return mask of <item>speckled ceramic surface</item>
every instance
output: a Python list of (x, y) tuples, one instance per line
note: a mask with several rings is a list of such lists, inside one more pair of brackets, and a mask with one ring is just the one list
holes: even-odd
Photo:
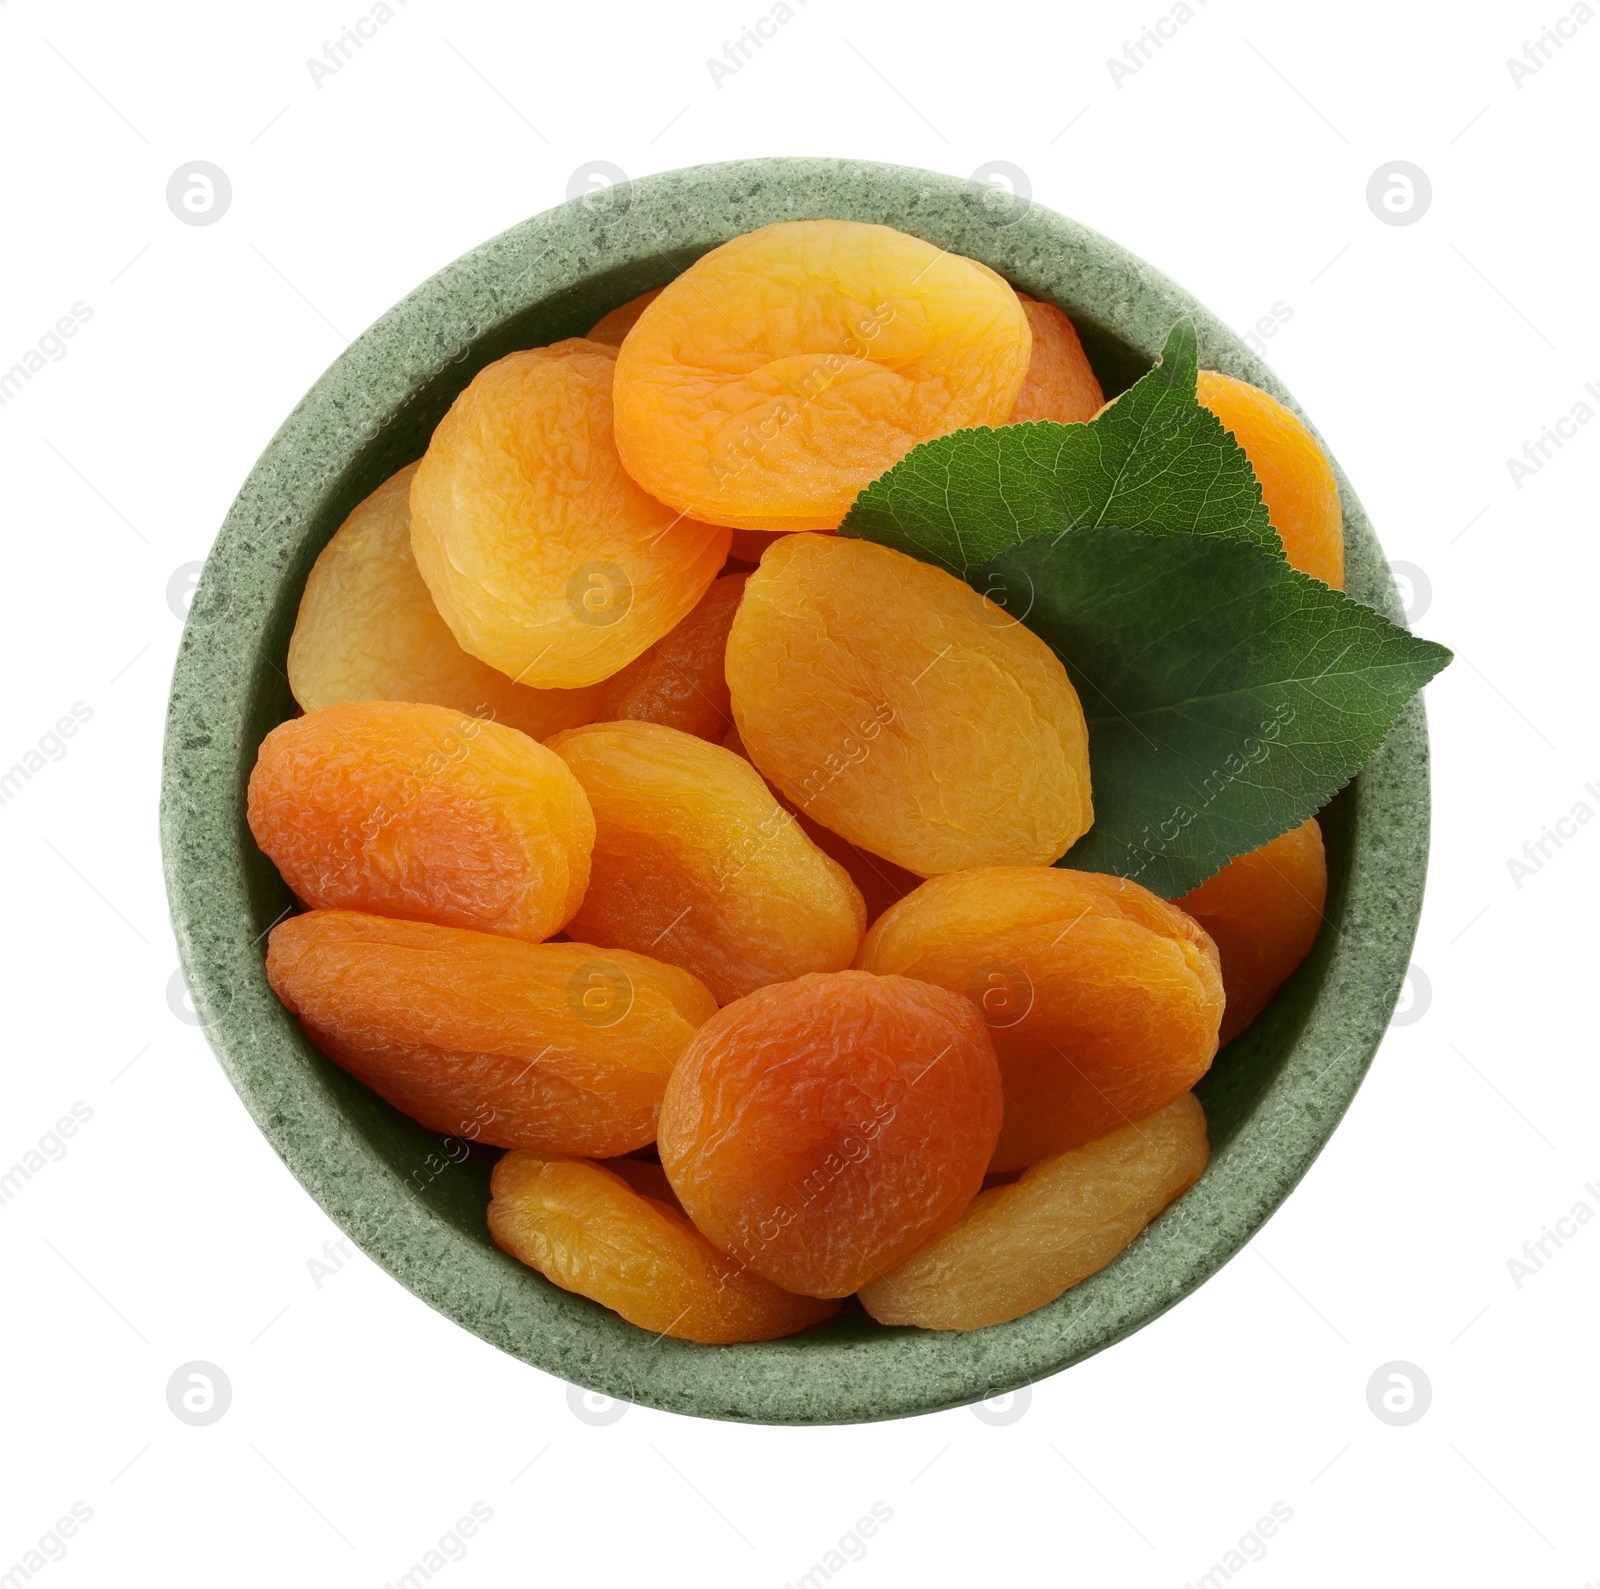
[[(1238, 375), (1292, 402), (1275, 377), (1223, 324), (1149, 266), (1071, 220), (949, 176), (855, 161), (771, 158), (696, 168), (641, 179), (536, 216), (457, 261), (401, 302), (349, 347), (292, 413), (253, 470), (223, 525), (197, 590), (173, 680), (166, 739), (161, 831), (172, 914), (187, 978), (208, 1037), (251, 1114), (295, 1176), (365, 1251), (422, 1299), (507, 1352), (591, 1390), (683, 1413), (777, 1423), (847, 1422), (903, 1416), (990, 1397), (1061, 1370), (1137, 1329), (1186, 1295), (1236, 1253), (1291, 1190), (1333, 1132), (1373, 1057), (1402, 984), (1421, 902), (1429, 831), (1426, 733), (1419, 703), (1323, 819), (1332, 867), (1328, 918), (1314, 953), (1253, 1028), (1221, 1054), (1201, 1088), (1214, 1151), (1204, 1179), (1107, 1268), (1045, 1308), (1010, 1324), (958, 1335), (879, 1327), (852, 1306), (825, 1328), (777, 1344), (708, 1348), (652, 1337), (519, 1265), (491, 1244), (484, 1219), (491, 1153), (475, 1149), (465, 1161), (315, 1053), (264, 979), (264, 935), (290, 896), (245, 829), (245, 787), (260, 738), (294, 709), (282, 669), (302, 586), (315, 557), (351, 508), (397, 468), (421, 454), (433, 425), (478, 369), (509, 351), (584, 332), (604, 311), (670, 278), (712, 245), (777, 219), (835, 217), (886, 223), (983, 262), (1073, 317), (1109, 396), (1150, 364), (1175, 318), (1194, 317), (1204, 365)], [(1350, 593), (1399, 620), (1399, 599), (1371, 528), (1342, 473)]]

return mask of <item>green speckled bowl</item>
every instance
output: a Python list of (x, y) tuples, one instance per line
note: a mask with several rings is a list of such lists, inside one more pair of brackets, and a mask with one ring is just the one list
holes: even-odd
[[(1423, 894), (1428, 828), (1427, 748), (1422, 711), (1414, 702), (1380, 752), (1323, 817), (1332, 870), (1328, 918), (1315, 951), (1254, 1027), (1225, 1051), (1201, 1086), (1214, 1151), (1206, 1176), (1108, 1267), (1045, 1308), (1012, 1323), (962, 1335), (878, 1327), (852, 1306), (828, 1326), (777, 1344), (708, 1348), (653, 1337), (518, 1264), (493, 1246), (484, 1221), (492, 1151), (453, 1161), (440, 1142), (316, 1053), (272, 995), (264, 974), (264, 934), (291, 898), (245, 828), (245, 788), (261, 737), (294, 710), (282, 667), (303, 584), (316, 556), (353, 506), (397, 468), (421, 455), (435, 423), (479, 368), (511, 351), (582, 333), (606, 310), (672, 277), (715, 244), (778, 219), (837, 217), (889, 224), (981, 261), (1072, 316), (1109, 396), (1150, 365), (1175, 318), (1195, 319), (1203, 363), (1258, 384), (1294, 406), (1279, 382), (1223, 324), (1151, 267), (1071, 220), (946, 175), (857, 161), (798, 158), (734, 162), (647, 177), (537, 215), (447, 267), (358, 337), (295, 409), (251, 473), (225, 521), (198, 586), (174, 674), (165, 745), (161, 832), (173, 921), (194, 1004), (230, 1079), (288, 1168), (369, 1255), (425, 1301), (508, 1353), (584, 1387), (682, 1414), (794, 1424), (885, 1419), (990, 1398), (1065, 1368), (1136, 1330), (1192, 1290), (1237, 1252), (1297, 1183), (1340, 1120), (1377, 1049), (1402, 984)], [(1400, 604), (1379, 544), (1342, 473), (1350, 593), (1399, 620)]]

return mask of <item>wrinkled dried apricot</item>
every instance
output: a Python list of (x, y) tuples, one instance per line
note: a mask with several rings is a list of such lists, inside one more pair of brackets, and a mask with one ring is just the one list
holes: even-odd
[(705, 255), (669, 285), (643, 314), (619, 351), (616, 387), (616, 441), (628, 471), (654, 496), (699, 519), (746, 529), (815, 530), (837, 527), (860, 489), (922, 441), (968, 426), (1005, 423), (1023, 383), (1032, 342), (1027, 319), (1011, 287), (989, 268), (891, 228), (848, 221), (779, 222), (734, 239)]
[(947, 1330), (972, 1330), (1012, 1320), (1041, 1307), (1109, 1263), (1154, 1218), (1200, 1177), (1209, 1156), (1204, 1111), (1188, 1092), (1151, 1117), (1026, 1169), (1015, 1183), (982, 1191), (955, 1223), (895, 1269), (861, 1287), (860, 1301), (881, 1323)]
[(434, 704), (503, 723), (537, 739), (595, 718), (602, 687), (545, 691), (522, 686), (462, 650), (437, 610), (416, 566), (410, 539), (410, 486), (417, 467), (414, 463), (390, 478), (354, 509), (318, 558), (307, 580), (288, 652), (287, 673), (296, 700), (306, 712), (349, 702), (387, 700)]
[(930, 880), (885, 913), (867, 934), (858, 963), (870, 971), (919, 978), (968, 997), (981, 1009), (1000, 1060), (1006, 1113), (991, 1169), (1014, 1170), (1095, 1139), (1164, 1107), (1206, 1072), (1216, 1051), (1224, 996), (1216, 949), (1203, 930), (1183, 911), (1130, 880), (1055, 867), (975, 869)]
[(1008, 422), (1015, 423), (1042, 420), (1070, 423), (1091, 420), (1104, 404), (1103, 393), (1070, 320), (1060, 309), (1017, 293), (1033, 334), (1032, 351), (1025, 379)]
[(634, 949), (687, 968), (711, 988), (721, 1003), (806, 972), (840, 969), (851, 964), (865, 926), (865, 906), (845, 870), (810, 843), (749, 763), (722, 747), (652, 722), (598, 723), (552, 737), (549, 747), (563, 757), (587, 794), (597, 822), (589, 885), (569, 931), (591, 942)]
[(725, 1008), (703, 1026), (673, 1071), (661, 1114), (658, 1143), (663, 1166), (686, 1211), (712, 1244), (790, 1291), (813, 1296), (842, 1297), (894, 1265), (955, 1220), (979, 1187), (995, 1141), (1002, 1109), (998, 1068), (983, 1020), (967, 1001), (924, 982), (847, 971), (810, 975), (759, 991)]
[(838, 1303), (792, 1295), (719, 1252), (681, 1215), (663, 1202), (639, 1193), (607, 1166), (517, 1150), (502, 1157), (492, 1173), (488, 1224), (496, 1244), (564, 1289), (590, 1297), (650, 1333), (706, 1344), (767, 1341), (796, 1333), (837, 1313)]
[(617, 353), (604, 344), (571, 338), (544, 348), (510, 354), (480, 371), (438, 424), (411, 486), (412, 542), (417, 565), (441, 615), (465, 650), (525, 686), (570, 688), (596, 683), (621, 669), (674, 626), (697, 603), (727, 557), (728, 530), (690, 521), (645, 494), (623, 469), (613, 438), (612, 380)]
[[(904, 868), (862, 849), (797, 809), (775, 790), (775, 798), (795, 815), (801, 829), (819, 849), (843, 867), (861, 893), (866, 909), (866, 919), (869, 925), (890, 906), (919, 885), (922, 879)], [(723, 745), (745, 759), (749, 759), (735, 725), (730, 725), (722, 739)]]
[(647, 307), (660, 295), (662, 288), (654, 288), (641, 294), (604, 315), (587, 334), (586, 340), (603, 343), (612, 346), (619, 346)]
[(727, 638), (747, 576), (736, 572), (716, 579), (696, 607), (670, 632), (606, 683), (592, 716), (604, 722), (629, 719), (655, 722), (718, 743), (731, 725), (724, 659)]
[(363, 910), (541, 941), (560, 928), (577, 909), (587, 883), (595, 823), (584, 792), (558, 755), (516, 730), (433, 705), (367, 701), (330, 707), (278, 725), (263, 741), (249, 782), (247, 812), (251, 833), (295, 894), (310, 906)]
[(716, 1011), (711, 993), (683, 970), (636, 955), (573, 942), (533, 944), (505, 937), (345, 911), (315, 911), (278, 924), (270, 935), (266, 973), (278, 998), (297, 1015), (315, 1047), (426, 1127), (490, 1144), (596, 1156), (626, 1153), (652, 1141), (667, 1076), (697, 1027)]
[(1059, 858), (1092, 824), (1087, 730), (1078, 698), (1062, 664), (1045, 643), (963, 582), (935, 567), (867, 541), (804, 533), (783, 538), (748, 579), (725, 652), (732, 711), (745, 747), (755, 766), (799, 809), (867, 851), (923, 876), (988, 864), (1046, 864)]
[(1322, 922), (1328, 883), (1325, 850), (1318, 821), (1312, 818), (1278, 838), (1229, 862), (1215, 875), (1176, 903), (1205, 929), (1218, 948), (1226, 999), (1219, 1040), (1225, 1044), (1249, 1026), (1313, 946)]
[(1287, 562), (1336, 589), (1344, 589), (1344, 553), (1342, 512), (1336, 477), (1317, 440), (1301, 420), (1269, 394), (1234, 377), (1202, 370), (1197, 379), (1197, 399), (1223, 423), (1244, 451), (1256, 475), (1271, 522), (1281, 538)]

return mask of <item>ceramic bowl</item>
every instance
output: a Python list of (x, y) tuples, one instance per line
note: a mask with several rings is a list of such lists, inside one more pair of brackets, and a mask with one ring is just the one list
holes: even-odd
[[(1203, 365), (1242, 377), (1295, 406), (1273, 373), (1215, 317), (1141, 259), (1043, 206), (947, 175), (850, 160), (775, 157), (642, 177), (535, 216), (451, 264), (383, 316), (335, 361), (274, 436), (227, 515), (196, 590), (172, 684), (165, 749), (161, 834), (173, 922), (195, 1009), (233, 1085), (290, 1171), (363, 1250), (424, 1301), (509, 1354), (585, 1388), (679, 1413), (795, 1425), (886, 1419), (991, 1398), (1066, 1368), (1139, 1328), (1188, 1294), (1236, 1253), (1286, 1197), (1333, 1132), (1372, 1060), (1401, 988), (1423, 893), (1428, 827), (1427, 747), (1421, 705), (1413, 702), (1377, 755), (1323, 815), (1331, 875), (1326, 923), (1313, 953), (1252, 1028), (1224, 1051), (1198, 1089), (1208, 1116), (1213, 1156), (1203, 1179), (1110, 1265), (1048, 1306), (1010, 1323), (965, 1334), (878, 1327), (852, 1304), (831, 1324), (779, 1343), (708, 1348), (652, 1336), (517, 1263), (491, 1243), (484, 1216), (493, 1151), (446, 1142), (412, 1122), (314, 1051), (264, 978), (265, 935), (291, 898), (245, 827), (245, 785), (263, 735), (295, 710), (283, 667), (302, 588), (316, 556), (351, 509), (395, 470), (421, 455), (436, 422), (479, 368), (511, 351), (584, 333), (603, 312), (670, 278), (722, 241), (776, 220), (834, 217), (887, 224), (979, 261), (1072, 316), (1108, 396), (1124, 389), (1152, 363), (1176, 318), (1195, 320)], [(1400, 604), (1379, 543), (1342, 472), (1349, 593), (1400, 621)]]

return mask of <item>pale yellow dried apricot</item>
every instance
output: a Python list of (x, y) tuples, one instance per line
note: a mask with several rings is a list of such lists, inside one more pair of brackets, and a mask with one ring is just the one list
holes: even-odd
[(770, 547), (748, 582), (727, 644), (726, 667), (734, 718), (751, 761), (797, 808), (870, 853), (924, 876), (980, 865), (1046, 864), (1059, 858), (1092, 824), (1087, 730), (1078, 697), (1060, 661), (1044, 642), (962, 581), (939, 569), (868, 541), (802, 533)]
[(623, 468), (614, 440), (612, 386), (617, 350), (582, 338), (511, 354), (480, 371), (439, 423), (411, 486), (412, 542), (417, 565), (437, 607), (463, 649), (525, 686), (572, 688), (599, 682), (622, 668), (673, 627), (696, 605), (727, 557), (729, 531), (693, 521), (645, 494)]
[(866, 935), (858, 962), (867, 970), (922, 979), (971, 998), (983, 1012), (998, 1054), (1005, 1092), (1005, 1117), (991, 1169), (1014, 1170), (1094, 1139), (1164, 1107), (1205, 1073), (1216, 1053), (1224, 990), (1215, 946), (1194, 919), (1131, 880), (1057, 867), (975, 868), (930, 880), (885, 912)]
[(683, 966), (707, 984), (722, 1003), (807, 972), (840, 969), (851, 964), (866, 924), (864, 903), (845, 870), (813, 845), (745, 759), (717, 745), (654, 722), (597, 723), (553, 737), (550, 743), (583, 786), (595, 815), (596, 831), (588, 889), (569, 930), (589, 941), (628, 948)]
[(350, 702), (385, 700), (432, 704), (495, 720), (538, 739), (594, 719), (603, 688), (534, 689), (523, 686), (462, 650), (437, 610), (418, 570), (411, 546), (410, 488), (417, 464), (401, 469), (354, 509), (318, 558), (306, 583), (288, 653), (287, 672), (296, 700), (306, 712)]
[(270, 934), (266, 974), (279, 999), (297, 1015), (314, 1045), (422, 1125), (466, 1139), (503, 1146), (599, 1156), (624, 1154), (653, 1140), (667, 1077), (694, 1032), (717, 1008), (709, 990), (679, 968), (633, 954), (572, 942), (533, 944), (504, 937), (344, 911), (313, 911), (278, 924)]
[(517, 1150), (502, 1157), (492, 1173), (488, 1224), (496, 1244), (561, 1287), (588, 1297), (651, 1333), (706, 1344), (766, 1341), (794, 1334), (837, 1313), (838, 1303), (790, 1294), (716, 1250), (674, 1207), (637, 1191), (608, 1165)]
[(891, 228), (850, 221), (782, 221), (743, 235), (709, 252), (662, 290), (628, 335), (619, 353), (616, 388), (616, 442), (628, 470), (653, 496), (703, 521), (756, 530), (819, 530), (838, 526), (859, 490), (921, 442), (963, 427), (1006, 422), (1025, 377), (1032, 343), (1027, 318), (1009, 284), (983, 265)]
[(252, 835), (294, 893), (309, 906), (362, 910), (540, 941), (560, 929), (577, 909), (588, 880), (594, 821), (587, 798), (561, 757), (514, 729), (435, 706), (377, 701), (329, 707), (278, 725), (263, 741), (248, 786), (247, 816)]
[(1013, 1320), (1042, 1306), (1106, 1265), (1202, 1174), (1209, 1154), (1204, 1111), (1188, 1092), (1153, 1116), (1027, 1168), (1016, 1182), (979, 1192), (957, 1221), (892, 1270), (860, 1288), (861, 1305), (881, 1323), (945, 1330), (972, 1330)]

